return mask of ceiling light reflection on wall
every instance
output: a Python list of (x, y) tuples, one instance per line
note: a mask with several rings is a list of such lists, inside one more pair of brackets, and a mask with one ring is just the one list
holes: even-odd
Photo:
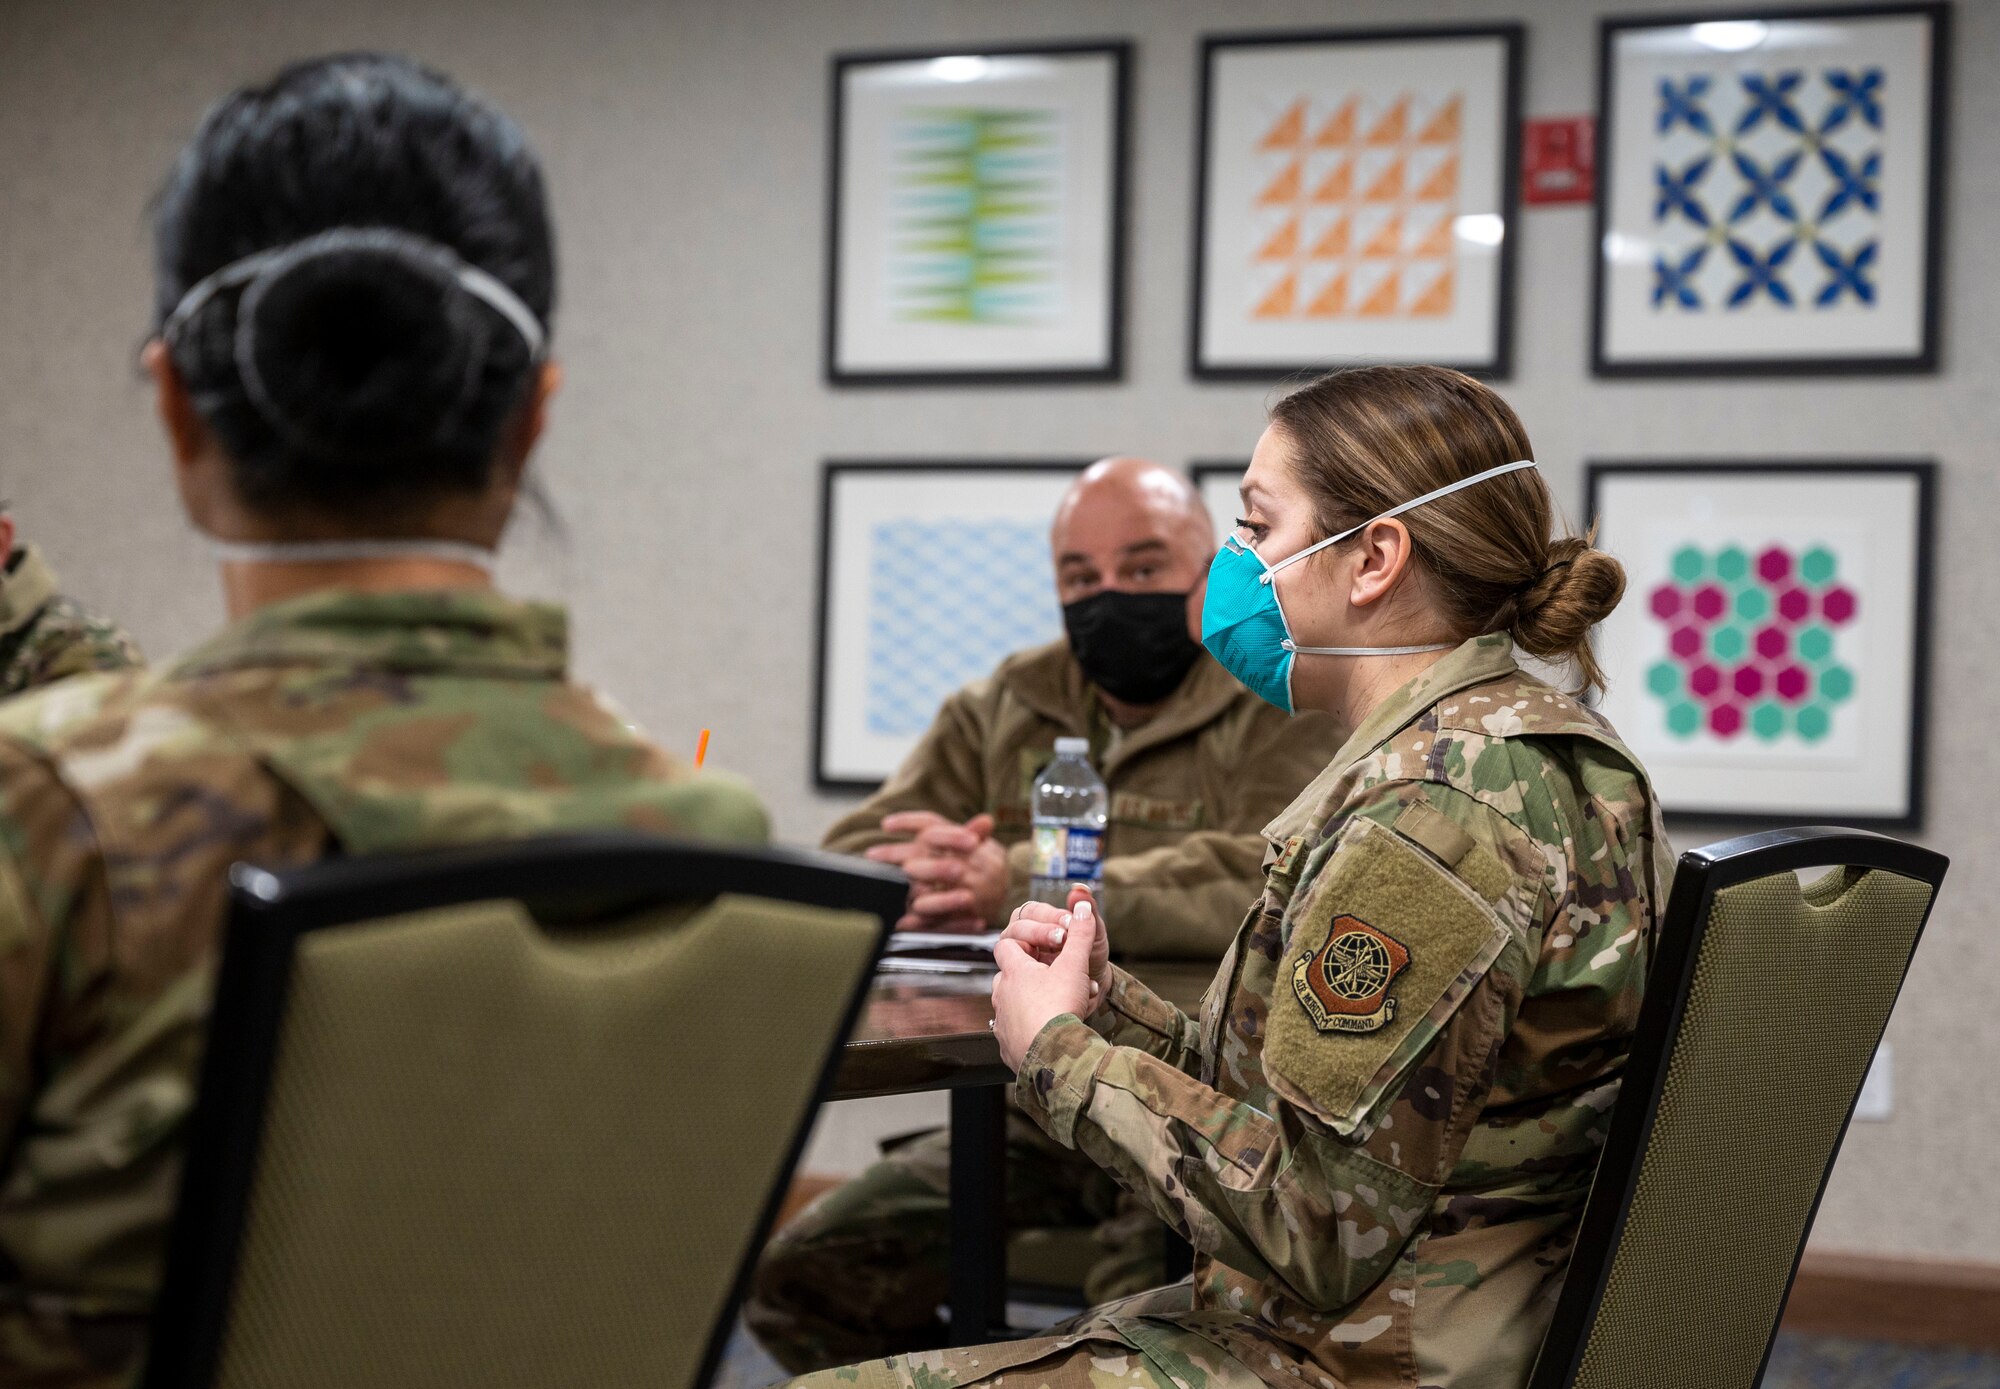
[(932, 59), (928, 65), (929, 74), (936, 79), (948, 82), (970, 82), (985, 76), (990, 65), (989, 60), (983, 57), (970, 55), (956, 55)]
[(1505, 238), (1505, 223), (1501, 216), (1494, 214), (1468, 214), (1455, 217), (1454, 232), (1458, 239), (1486, 246), (1499, 246)]
[(1756, 20), (1738, 21), (1714, 21), (1697, 23), (1691, 26), (1690, 33), (1696, 43), (1712, 50), (1729, 53), (1746, 51), (1763, 43), (1769, 34), (1769, 26), (1765, 22)]

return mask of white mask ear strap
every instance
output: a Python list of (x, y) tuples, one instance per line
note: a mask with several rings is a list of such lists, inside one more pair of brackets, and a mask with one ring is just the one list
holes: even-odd
[(239, 563), (284, 563), (301, 564), (406, 559), (444, 560), (469, 565), (491, 574), (497, 561), (494, 551), (470, 543), (438, 539), (387, 539), (357, 538), (336, 540), (255, 542), (209, 540), (209, 549), (217, 561)]
[(164, 321), (159, 335), (168, 343), (219, 292), (245, 284), (276, 265), (288, 267), (306, 259), (344, 249), (356, 248), (413, 257), (431, 256), (443, 261), (458, 286), (499, 313), (520, 334), (532, 360), (541, 361), (547, 346), (547, 335), (538, 317), (512, 289), (487, 272), (467, 262), (445, 244), (392, 228), (338, 227), (287, 244), (252, 253), (209, 274), (188, 289)]
[[(1517, 460), (1457, 481), (1401, 504), (1346, 531), (1301, 550), (1274, 565), (1267, 565), (1262, 581), (1268, 585), (1272, 574), (1311, 555), (1317, 551), (1338, 543), (1380, 521), (1394, 518), (1425, 504), (1435, 501), (1482, 482), (1508, 474), (1537, 467), (1534, 460)], [(1414, 648), (1420, 650), (1434, 648)]]
[(1304, 654), (1334, 656), (1398, 656), (1453, 649), (1455, 644), (1449, 643), (1387, 647), (1301, 647), (1286, 639), (1281, 642), (1282, 648), (1295, 654)]

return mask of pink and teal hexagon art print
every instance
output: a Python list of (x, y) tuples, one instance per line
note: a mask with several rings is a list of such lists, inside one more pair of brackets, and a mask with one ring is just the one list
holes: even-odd
[(1665, 728), (1675, 739), (1692, 740), (1704, 731), (1725, 742), (1818, 744), (1827, 738), (1856, 692), (1852, 659), (1842, 648), (1843, 635), (1858, 615), (1861, 598), (1844, 578), (1837, 548), (1821, 543), (1798, 548), (1777, 544), (1754, 550), (1730, 544), (1715, 551), (1690, 543), (1671, 552), (1668, 572), (1644, 595), (1650, 620), (1659, 628), (1661, 656), (1646, 670), (1645, 683)]

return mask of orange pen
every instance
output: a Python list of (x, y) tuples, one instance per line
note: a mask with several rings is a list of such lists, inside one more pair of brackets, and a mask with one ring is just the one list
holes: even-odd
[(702, 767), (708, 747), (711, 730), (707, 728), (703, 728), (700, 733), (697, 749), (694, 760), (694, 766), (697, 770)]

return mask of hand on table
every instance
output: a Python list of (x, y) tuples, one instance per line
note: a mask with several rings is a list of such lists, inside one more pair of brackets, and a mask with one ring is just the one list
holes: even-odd
[(1028, 903), (1017, 909), (994, 952), (999, 971), (993, 983), (994, 1029), (1004, 1063), (1016, 1072), (1035, 1037), (1050, 1020), (1066, 1012), (1087, 1019), (1101, 1003), (1110, 981), (1107, 936), (1093, 898), (1080, 886), (1071, 890), (1067, 910), (1042, 903)]
[(904, 842), (874, 846), (865, 852), (868, 859), (900, 867), (911, 882), (908, 911), (897, 923), (897, 930), (984, 931), (1004, 905), (1008, 879), (1006, 849), (991, 837), (995, 822), (990, 814), (980, 814), (961, 825), (929, 810), (892, 813), (881, 822), (884, 832), (913, 836)]

